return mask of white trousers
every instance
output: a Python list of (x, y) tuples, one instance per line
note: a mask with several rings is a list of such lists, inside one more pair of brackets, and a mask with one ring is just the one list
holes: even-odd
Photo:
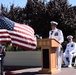
[(61, 47), (57, 47), (57, 52), (56, 50), (57, 54), (57, 67), (60, 71), (61, 69), (62, 61), (61, 57), (62, 59), (61, 52)]
[[(63, 60), (65, 65), (71, 65), (72, 64), (73, 54), (71, 53), (63, 53)], [(65, 59), (68, 58), (69, 58), (69, 62)]]

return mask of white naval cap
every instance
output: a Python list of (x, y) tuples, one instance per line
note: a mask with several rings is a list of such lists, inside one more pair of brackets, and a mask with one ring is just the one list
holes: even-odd
[(68, 39), (72, 39), (74, 37), (72, 35), (68, 35), (67, 38)]
[(49, 22), (52, 24), (58, 25), (58, 23), (54, 21)]

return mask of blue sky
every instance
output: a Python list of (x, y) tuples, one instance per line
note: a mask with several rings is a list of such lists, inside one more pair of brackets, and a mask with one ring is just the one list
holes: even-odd
[[(1, 3), (4, 4), (5, 7), (9, 7), (13, 2), (15, 6), (25, 7), (24, 6), (26, 5), (27, 1), (28, 0), (0, 0), (0, 5)], [(68, 0), (70, 5), (71, 3), (73, 6), (76, 5), (76, 0)], [(48, 1), (50, 0), (46, 0)]]
[(5, 7), (9, 7), (13, 2), (15, 6), (19, 6), (24, 7), (26, 5), (27, 1), (28, 0), (0, 0), (0, 5), (2, 3)]
[(71, 3), (74, 7), (75, 4), (76, 7), (76, 0), (68, 0), (70, 5)]

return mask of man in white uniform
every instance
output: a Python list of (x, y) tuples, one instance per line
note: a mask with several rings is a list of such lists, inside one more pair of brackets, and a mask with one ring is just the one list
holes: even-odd
[[(59, 29), (57, 29), (57, 27), (58, 23), (54, 21), (51, 21), (51, 26), (52, 30), (49, 32), (49, 38), (54, 38), (55, 39), (61, 44), (64, 40), (63, 34), (61, 30)], [(58, 70), (61, 70), (61, 46), (59, 47), (57, 47), (57, 55), (58, 67), (57, 66)]]
[[(72, 67), (72, 61), (74, 54), (75, 52), (76, 54), (76, 43), (74, 42), (73, 41), (73, 36), (69, 35), (68, 37), (67, 35), (67, 38), (69, 42), (66, 46), (65, 52), (63, 54), (63, 60), (65, 64), (64, 66)], [(68, 57), (69, 58), (69, 62), (65, 59)]]

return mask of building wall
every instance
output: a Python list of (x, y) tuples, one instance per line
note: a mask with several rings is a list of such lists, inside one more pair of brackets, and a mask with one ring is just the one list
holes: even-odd
[(4, 65), (7, 66), (41, 66), (41, 51), (20, 51), (16, 52), (6, 52), (5, 60), (4, 61)]

